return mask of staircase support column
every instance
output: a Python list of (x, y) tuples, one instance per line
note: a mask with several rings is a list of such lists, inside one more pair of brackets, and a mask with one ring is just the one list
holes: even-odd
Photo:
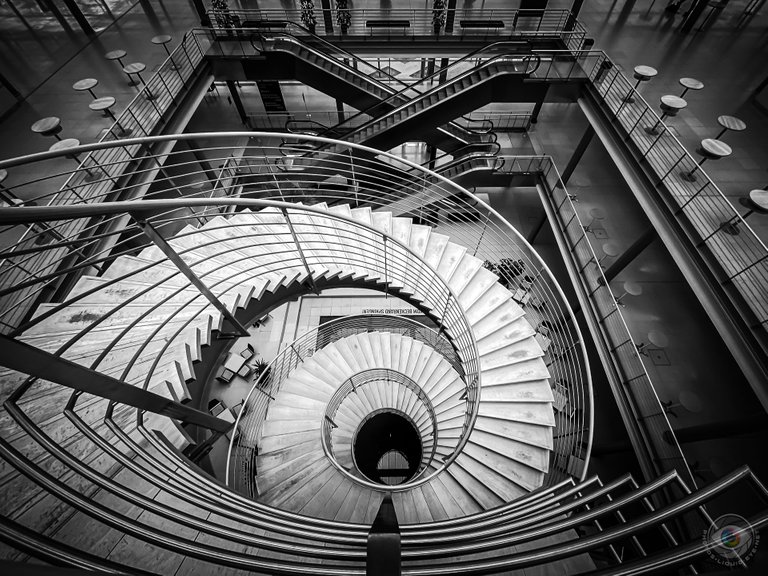
[(366, 576), (401, 576), (401, 540), (398, 522), (391, 496), (387, 495), (383, 500), (380, 508), (369, 533), (367, 543)]
[(547, 85), (543, 93), (537, 102), (536, 102), (530, 117), (530, 123), (536, 124), (538, 120), (538, 116), (540, 112), (542, 107), (548, 91), (549, 85)]
[(224, 332), (222, 336), (227, 337), (248, 336), (249, 334), (246, 329), (191, 269), (189, 266), (170, 245), (157, 231), (156, 229), (139, 214), (131, 213), (132, 218), (134, 219), (142, 231), (169, 259), (190, 281), (200, 292), (215, 308), (221, 312), (225, 319), (234, 329), (234, 333)]
[(230, 93), (232, 100), (239, 115), (241, 120), (242, 124), (249, 127), (247, 115), (243, 104), (238, 91), (237, 90), (237, 86), (235, 82), (230, 80), (225, 80)]
[(561, 176), (562, 183), (565, 185), (569, 181), (570, 177), (577, 167), (584, 153), (591, 142), (595, 134), (594, 126), (589, 125), (584, 133), (572, 155)]
[(234, 425), (212, 415), (135, 386), (4, 335), (0, 335), (0, 364), (6, 367), (29, 375), (36, 378), (41, 378), (67, 387), (139, 409), (207, 428), (214, 431), (225, 433)]
[(206, 177), (212, 185), (216, 183), (218, 179), (214, 168), (200, 151), (202, 149), (198, 144), (196, 140), (189, 140), (185, 142), (203, 171)]

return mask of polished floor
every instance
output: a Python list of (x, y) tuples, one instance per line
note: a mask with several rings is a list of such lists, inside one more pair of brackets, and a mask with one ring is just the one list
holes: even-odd
[[(706, 84), (704, 90), (687, 95), (688, 107), (671, 121), (680, 140), (692, 151), (701, 139), (718, 133), (717, 116), (728, 113), (742, 118), (748, 126), (744, 132), (726, 134), (725, 139), (733, 148), (732, 157), (707, 165), (705, 170), (734, 202), (751, 189), (768, 186), (768, 114), (753, 102), (750, 95), (768, 75), (768, 8), (746, 22), (739, 19), (745, 0), (735, 0), (707, 30), (684, 35), (676, 31), (682, 16), (665, 14), (662, 0), (629, 1), (592, 0), (585, 3), (580, 17), (596, 41), (596, 48), (603, 48), (626, 71), (641, 63), (657, 68), (660, 74), (641, 89), (649, 102), (657, 102), (661, 94), (680, 94), (679, 77), (694, 76)], [(118, 111), (137, 95), (116, 63), (105, 60), (103, 54), (120, 47), (128, 52), (127, 62), (141, 61), (152, 71), (166, 58), (163, 49), (149, 42), (153, 35), (164, 33), (174, 36), (173, 44), (198, 21), (188, 0), (166, 0), (159, 2), (136, 2), (102, 26), (91, 42), (75, 29), (63, 32), (50, 23), (34, 31), (16, 25), (12, 33), (1, 25), (0, 43), (4, 45), (0, 71), (28, 95), (24, 103), (4, 114), (0, 123), (0, 159), (43, 151), (54, 141), (32, 133), (28, 127), (39, 118), (54, 115), (62, 119), (64, 137), (75, 137), (84, 143), (96, 141), (109, 122), (88, 108), (89, 95), (74, 91), (71, 84), (83, 77), (98, 78), (97, 94), (115, 96)], [(655, 242), (616, 278), (614, 290), (620, 294), (624, 280), (640, 282), (643, 294), (627, 300), (625, 315), (634, 338), (642, 343), (651, 330), (663, 330), (670, 342), (661, 361), (645, 361), (661, 399), (678, 406), (670, 417), (675, 428), (729, 421), (761, 412), (722, 341), (664, 247)], [(579, 211), (600, 205), (606, 210), (605, 237), (625, 249), (647, 228), (648, 222), (603, 148), (595, 140), (572, 178), (568, 189), (579, 197)], [(508, 151), (551, 154), (562, 168), (587, 124), (575, 105), (546, 104), (539, 123), (525, 140), (513, 135), (508, 142)], [(763, 437), (757, 434), (683, 446), (704, 482), (747, 461), (767, 478), (768, 465), (760, 455)], [(540, 207), (533, 191), (512, 195), (503, 190), (491, 191), (491, 201), (525, 234), (539, 219)], [(610, 392), (596, 372), (597, 400), (605, 424), (598, 432), (595, 444), (614, 459), (616, 416), (610, 405)], [(223, 98), (202, 104), (209, 116), (224, 108), (230, 115), (217, 116), (218, 125), (238, 129), (237, 116)], [(299, 88), (289, 93), (289, 106), (327, 110), (329, 104), (321, 97), (306, 99)], [(543, 234), (536, 245), (553, 263), (559, 257), (551, 236)], [(515, 6), (512, 2), (467, 0), (458, 4), (479, 9)], [(768, 241), (768, 216), (753, 215), (749, 222), (763, 239)], [(23, 168), (9, 171), (6, 187), (29, 177)], [(243, 5), (293, 7), (294, 2), (264, 0)], [(381, 2), (423, 8), (424, 2)], [(208, 126), (204, 113), (195, 119), (194, 127)], [(378, 2), (358, 0), (354, 6), (378, 6)]]

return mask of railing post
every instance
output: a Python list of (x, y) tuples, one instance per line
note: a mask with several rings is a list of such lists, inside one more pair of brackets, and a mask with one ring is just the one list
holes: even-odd
[(387, 247), (387, 236), (382, 234), (384, 249), (384, 269), (385, 291), (385, 298), (389, 297), (388, 296), (389, 281), (388, 278), (388, 270)]
[(246, 329), (191, 269), (188, 265), (150, 223), (146, 221), (140, 213), (131, 212), (130, 214), (142, 231), (169, 259), (190, 281), (213, 306), (222, 313), (225, 319), (234, 328), (235, 332), (223, 332), (220, 336), (227, 337), (248, 336), (249, 334)]
[(310, 267), (309, 267), (296, 233), (286, 208), (284, 207), (280, 209), (283, 214), (298, 252), (300, 258), (308, 276), (308, 282), (312, 290), (316, 294), (320, 294), (315, 284)]

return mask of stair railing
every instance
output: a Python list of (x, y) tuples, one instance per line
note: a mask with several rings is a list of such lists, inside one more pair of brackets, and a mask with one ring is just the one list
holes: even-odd
[[(439, 428), (435, 411), (432, 401), (420, 385), (407, 376), (395, 370), (382, 368), (363, 371), (352, 376), (342, 383), (327, 402), (322, 426), (321, 439), (324, 452), (336, 469), (356, 482), (362, 477), (353, 473), (363, 474), (359, 469), (349, 470), (340, 464), (337, 457), (333, 434), (335, 418), (337, 413), (344, 402), (352, 393), (357, 394), (361, 388), (379, 386), (383, 383), (395, 385), (411, 391), (418, 399), (420, 404), (415, 405), (422, 407), (429, 417), (428, 433), (424, 434), (421, 430), (422, 454), (420, 463), (413, 477), (416, 478), (427, 469), (434, 459), (439, 437)], [(414, 418), (410, 412), (403, 415), (410, 419), (414, 429), (418, 429)], [(389, 410), (387, 406), (374, 406), (374, 409)], [(354, 462), (354, 446), (352, 446), (353, 458)], [(365, 422), (361, 420), (360, 427)], [(409, 410), (414, 412), (415, 407)]]
[[(82, 155), (101, 148), (136, 147), (183, 140), (212, 141), (214, 145), (198, 149), (211, 163), (223, 163), (234, 155), (237, 159), (234, 188), (242, 193), (241, 200), (210, 199), (206, 170), (190, 158), (186, 146), (166, 151), (157, 158), (165, 173), (158, 172), (156, 166), (134, 168), (125, 175), (131, 178), (153, 177), (152, 188), (143, 192), (147, 200), (179, 194), (178, 174), (203, 183), (203, 189), (185, 189), (180, 192), (189, 200), (158, 206), (154, 218), (162, 235), (177, 236), (180, 243), (189, 234), (182, 229), (189, 223), (196, 225), (220, 217), (221, 207), (260, 205), (253, 198), (276, 199), (290, 204), (325, 201), (370, 208), (374, 217), (382, 210), (413, 217), (415, 222), (432, 227), (468, 249), (468, 253), (484, 260), (513, 292), (549, 349), (545, 357), (554, 381), (568, 382), (576, 395), (564, 400), (575, 408), (583, 424), (573, 442), (575, 460), (569, 455), (560, 462), (553, 461), (547, 481), (555, 483), (571, 474), (578, 478), (584, 473), (591, 437), (591, 404), (588, 366), (583, 341), (563, 295), (546, 265), (522, 238), (494, 210), (472, 194), (443, 177), (393, 155), (362, 146), (338, 143), (346, 148), (345, 153), (323, 152), (323, 162), (305, 170), (299, 161), (296, 172), (283, 175), (272, 168), (285, 134), (243, 132), (171, 135), (81, 146), (75, 153)], [(30, 320), (38, 302), (49, 301), (62, 278), (97, 273), (121, 256), (135, 256), (148, 241), (142, 231), (117, 212), (78, 219), (55, 219), (55, 210), (50, 213), (50, 229), (65, 240), (51, 243), (43, 229), (0, 255), (4, 261), (0, 276), (6, 288), (1, 291), (0, 321), (14, 314), (29, 317), (8, 327), (21, 333), (89, 295), (129, 279), (131, 273), (116, 276), (84, 293), (56, 299), (59, 303)], [(191, 263), (217, 294), (232, 294), (237, 278), (219, 278), (213, 257)], [(2, 167), (35, 166), (34, 174), (46, 174), (45, 164), (61, 156), (54, 153), (45, 153), (4, 162)], [(156, 286), (180, 278), (178, 271), (161, 262), (147, 262), (136, 270), (142, 274), (157, 274)], [(77, 210), (100, 204), (108, 195), (89, 193), (92, 182), (78, 187)], [(192, 318), (171, 332), (158, 351), (173, 350), (185, 332), (198, 326)], [(415, 262), (419, 259), (387, 240), (387, 249), (377, 254)], [(57, 172), (52, 176), (41, 176), (19, 188), (41, 190), (61, 175)], [(118, 195), (136, 196), (137, 190), (129, 182), (110, 189)], [(331, 144), (326, 138), (294, 135), (303, 142)], [(138, 292), (114, 311), (119, 313), (142, 295)], [(126, 334), (140, 325), (140, 318), (126, 324)], [(153, 315), (165, 305), (160, 301), (146, 312)], [(82, 167), (63, 174), (86, 175)], [(139, 351), (128, 365), (134, 366), (142, 357)], [(148, 335), (150, 344), (163, 328)], [(407, 268), (398, 264), (398, 274), (407, 274)], [(219, 250), (213, 240), (205, 250)], [(45, 201), (47, 194), (37, 193), (37, 201)], [(3, 221), (12, 228), (17, 224), (11, 219)], [(450, 301), (440, 299), (439, 311)], [(292, 266), (304, 266), (292, 257)], [(266, 268), (254, 271), (254, 275), (266, 272)], [(468, 347), (469, 339), (457, 348)], [(203, 303), (200, 295), (193, 305)]]
[[(282, 385), (301, 364), (305, 360), (312, 357), (317, 351), (338, 340), (356, 334), (382, 332), (395, 333), (421, 342), (442, 355), (465, 382), (468, 390), (473, 390), (474, 373), (477, 369), (475, 363), (461, 359), (465, 354), (457, 351), (456, 345), (448, 335), (407, 317), (385, 314), (366, 314), (341, 317), (323, 324), (303, 334), (284, 348), (279, 354), (272, 359), (265, 370), (254, 383), (244, 401), (235, 425), (239, 435), (232, 437), (229, 450), (226, 483), (235, 489), (246, 494), (252, 494), (252, 480), (254, 475), (249, 456), (261, 437), (261, 429), (269, 411), (269, 406), (277, 397)], [(465, 414), (471, 414), (476, 410), (477, 394), (473, 392), (465, 400)], [(465, 417), (464, 431), (469, 431), (469, 423)], [(343, 391), (334, 393), (343, 396)], [(329, 443), (326, 449), (330, 452)]]

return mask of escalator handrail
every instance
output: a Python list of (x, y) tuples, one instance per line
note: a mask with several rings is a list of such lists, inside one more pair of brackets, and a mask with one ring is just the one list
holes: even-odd
[(491, 151), (487, 151), (483, 154), (495, 156), (500, 152), (501, 148), (500, 144), (497, 142), (492, 142), (483, 142), (471, 143), (461, 147), (451, 152), (447, 152), (440, 155), (431, 160), (429, 160), (421, 164), (421, 166), (426, 167), (431, 163), (442, 159), (449, 156), (453, 157), (451, 161), (455, 161), (463, 159), (469, 156), (471, 154), (464, 155), (460, 154), (463, 150), (475, 148), (490, 147), (494, 149)]
[[(349, 118), (344, 122), (347, 122), (360, 115), (366, 114), (372, 117), (370, 120), (353, 129), (343, 136), (337, 136), (338, 140), (342, 138), (347, 139), (352, 135), (365, 129), (375, 123), (379, 122), (385, 117), (390, 116), (399, 112), (411, 105), (412, 101), (408, 101), (388, 111), (384, 114), (378, 117), (371, 111), (372, 107)], [(537, 70), (541, 62), (541, 56), (538, 54), (531, 53), (524, 56), (522, 60), (530, 62), (530, 59), (534, 59), (536, 63), (532, 70), (528, 66), (523, 74), (529, 76)], [(508, 54), (501, 54), (487, 60), (482, 63), (484, 67), (504, 59), (512, 57)], [(421, 94), (418, 98), (424, 98), (444, 88), (445, 84), (438, 84), (428, 91)], [(478, 67), (474, 67), (453, 78), (454, 83), (467, 75), (472, 74), (478, 70)], [(341, 123), (334, 128), (338, 129)], [(326, 134), (320, 134), (323, 136), (328, 137)], [(452, 66), (458, 63), (458, 61), (451, 65)], [(379, 106), (383, 102), (374, 106)]]
[[(271, 32), (273, 40), (279, 36), (284, 40), (293, 40), (301, 43), (302, 48), (320, 56), (330, 57), (334, 58), (334, 64), (354, 74), (364, 74), (367, 80), (390, 95), (387, 99), (369, 108), (370, 109), (390, 100), (408, 90), (413, 90), (419, 94), (422, 93), (413, 86), (424, 81), (425, 77), (420, 79), (412, 84), (408, 84), (380, 68), (376, 67), (360, 57), (329, 42), (296, 23), (288, 21), (277, 22), (280, 32)], [(391, 87), (375, 78), (369, 74), (349, 65), (335, 56), (334, 52), (341, 52), (344, 58), (348, 58), (365, 66), (385, 75), (388, 79), (404, 87), (395, 93)], [(300, 38), (285, 29), (289, 26), (295, 27), (321, 44), (329, 48), (328, 53), (318, 52), (313, 46), (309, 45)], [(480, 48), (471, 54), (477, 54), (488, 49), (504, 44), (511, 44), (520, 45), (521, 41), (500, 41)], [(475, 130), (452, 121), (447, 125), (455, 125), (459, 128), (474, 134), (481, 134), (490, 132), (493, 128), (493, 123), (488, 130)], [(350, 119), (365, 112), (361, 112), (351, 117), (333, 127), (329, 127), (327, 131), (318, 135), (331, 135), (333, 129), (344, 124)], [(262, 52), (264, 49), (263, 44), (266, 39), (263, 31), (259, 30), (255, 32), (262, 42)], [(439, 71), (427, 77), (431, 78), (441, 72)], [(256, 49), (253, 38), (250, 44)], [(473, 120), (462, 117), (467, 122), (472, 122)], [(448, 66), (440, 70), (447, 70)]]
[[(458, 65), (472, 59), (477, 58), (479, 54), (502, 45), (513, 44), (518, 45), (522, 44), (517, 41), (500, 41), (484, 46), (426, 77), (421, 79), (393, 94), (388, 98), (373, 105), (366, 109), (348, 118), (342, 123), (335, 126), (337, 129), (343, 124), (345, 124), (355, 118), (364, 114), (375, 118), (376, 114), (376, 109), (396, 98), (402, 96), (405, 91), (410, 90), (416, 91), (422, 97), (435, 89), (433, 88), (421, 93), (415, 86), (432, 80)], [(541, 62), (541, 55), (531, 51), (524, 56), (536, 59), (536, 67), (526, 74), (532, 74), (537, 70)], [(500, 56), (509, 56), (509, 54), (499, 54), (486, 61), (486, 64)], [(401, 104), (387, 113), (392, 112), (403, 105)], [(406, 104), (412, 100), (407, 99)]]

